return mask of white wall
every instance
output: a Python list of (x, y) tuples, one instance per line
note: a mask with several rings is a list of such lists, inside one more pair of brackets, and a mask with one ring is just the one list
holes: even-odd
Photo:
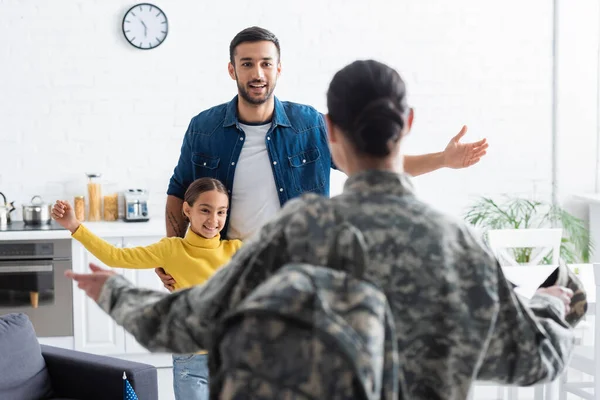
[(570, 211), (583, 218), (587, 218), (588, 213), (587, 206), (573, 197), (575, 193), (592, 193), (595, 189), (597, 153), (597, 130), (598, 106), (597, 101), (598, 79), (598, 42), (600, 35), (600, 17), (597, 0), (587, 0), (572, 2), (561, 0), (559, 8), (559, 55), (558, 72), (559, 76), (558, 95), (558, 175), (559, 197)]
[[(548, 198), (551, 186), (551, 101), (552, 3), (541, 0), (496, 2), (427, 0), (419, 2), (312, 0), (282, 5), (281, 1), (241, 2), (155, 1), (169, 17), (170, 33), (164, 44), (152, 51), (140, 51), (127, 44), (119, 29), (124, 12), (135, 2), (126, 1), (74, 0), (57, 3), (38, 0), (2, 0), (0, 8), (0, 190), (21, 204), (37, 193), (51, 200), (84, 192), (85, 171), (100, 171), (113, 188), (142, 187), (150, 189), (154, 215), (162, 213), (167, 183), (178, 156), (180, 143), (190, 118), (203, 109), (233, 98), (236, 84), (227, 76), (228, 43), (240, 29), (257, 24), (278, 34), (282, 47), (283, 72), (276, 94), (282, 99), (308, 103), (326, 112), (324, 95), (332, 73), (356, 58), (376, 58), (397, 68), (408, 82), (409, 100), (416, 110), (415, 128), (405, 144), (407, 153), (440, 151), (464, 123), (469, 125), (468, 141), (488, 137), (491, 153), (476, 167), (460, 171), (444, 170), (417, 179), (420, 193), (437, 207), (459, 215), (475, 194), (533, 193)], [(598, 11), (594, 1), (584, 0), (562, 7), (561, 102), (559, 171), (562, 195), (594, 189), (595, 143)], [(337, 175), (332, 191), (339, 191), (342, 181)]]

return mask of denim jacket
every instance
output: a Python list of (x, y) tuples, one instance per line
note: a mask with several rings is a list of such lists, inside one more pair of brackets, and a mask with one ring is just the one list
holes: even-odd
[[(281, 101), (275, 97), (274, 112), (271, 127), (266, 135), (265, 141), (281, 206), (289, 200), (307, 192), (311, 192), (328, 196), (332, 161), (327, 142), (326, 131), (323, 115), (310, 106)], [(231, 194), (236, 167), (245, 138), (237, 117), (237, 96), (228, 103), (216, 106), (202, 112), (192, 119), (184, 138), (178, 164), (170, 181), (167, 193), (183, 199), (185, 191), (193, 180), (203, 177), (211, 177), (221, 180)], [(227, 225), (222, 233), (226, 235)]]

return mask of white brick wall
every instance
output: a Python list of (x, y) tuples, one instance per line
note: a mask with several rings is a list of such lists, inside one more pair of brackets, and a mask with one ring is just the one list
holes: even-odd
[[(282, 45), (283, 72), (277, 91), (279, 98), (311, 104), (325, 112), (325, 91), (333, 72), (354, 59), (373, 57), (397, 67), (408, 83), (411, 104), (416, 108), (416, 124), (405, 144), (407, 154), (441, 150), (463, 123), (470, 126), (469, 140), (487, 136), (491, 145), (489, 156), (476, 167), (461, 171), (442, 171), (417, 179), (421, 194), (439, 208), (459, 214), (473, 195), (511, 192), (549, 194), (551, 173), (551, 2), (539, 0), (494, 3), (475, 0), (374, 1), (310, 0), (284, 6), (281, 1), (241, 2), (157, 1), (169, 18), (170, 34), (162, 47), (144, 52), (127, 45), (119, 28), (123, 14), (134, 3), (129, 1), (72, 0), (59, 3), (36, 0), (0, 0), (0, 190), (21, 204), (37, 193), (51, 200), (84, 192), (86, 171), (100, 171), (112, 188), (143, 187), (150, 189), (153, 214), (162, 214), (168, 180), (177, 160), (181, 140), (190, 118), (205, 108), (229, 100), (235, 93), (235, 83), (227, 76), (228, 44), (237, 31), (257, 23), (277, 33)], [(584, 0), (561, 7), (560, 181), (562, 194), (594, 190), (595, 141), (598, 22), (597, 6), (593, 0)], [(337, 175), (332, 190), (338, 192), (342, 181)]]

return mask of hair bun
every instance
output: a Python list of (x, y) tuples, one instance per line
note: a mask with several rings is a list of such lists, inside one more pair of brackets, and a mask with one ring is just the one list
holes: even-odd
[(346, 66), (335, 74), (329, 86), (327, 97), (328, 114), (330, 122), (341, 129), (346, 137), (360, 154), (381, 158), (388, 156), (397, 145), (407, 125), (408, 107), (406, 100), (406, 86), (399, 74), (393, 69), (382, 63), (372, 60), (358, 60)]
[(375, 156), (387, 156), (390, 152), (389, 142), (396, 142), (400, 137), (405, 122), (403, 116), (404, 112), (400, 104), (387, 97), (383, 97), (374, 100), (368, 103), (354, 121), (352, 130), (357, 143), (361, 149)]

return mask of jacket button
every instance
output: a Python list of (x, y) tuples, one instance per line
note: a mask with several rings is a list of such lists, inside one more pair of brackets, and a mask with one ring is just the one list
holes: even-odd
[(277, 165), (277, 162), (275, 161), (274, 160), (273, 165)]
[(240, 137), (240, 141), (243, 141), (244, 140), (243, 137)]
[(283, 188), (280, 188), (279, 191), (282, 192), (283, 192)]

